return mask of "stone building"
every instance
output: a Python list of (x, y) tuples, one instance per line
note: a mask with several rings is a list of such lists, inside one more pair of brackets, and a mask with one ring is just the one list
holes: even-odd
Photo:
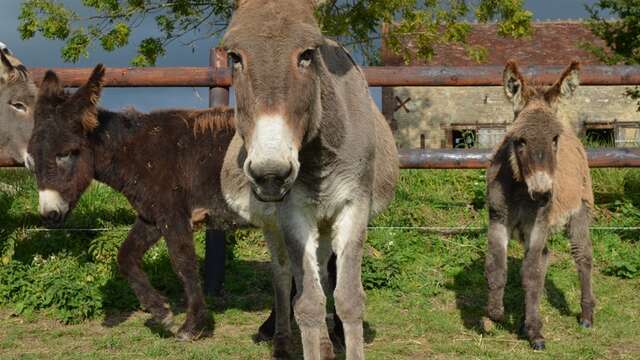
[[(512, 106), (504, 97), (502, 87), (399, 87), (383, 89), (383, 112), (393, 127), (398, 145), (403, 148), (440, 148), (467, 147), (490, 148), (500, 141), (513, 118)], [(498, 35), (495, 24), (475, 24), (469, 38), (470, 44), (485, 47), (488, 51), (488, 59), (483, 65), (503, 66), (508, 59), (515, 59), (522, 68), (531, 65), (557, 66), (566, 67), (572, 59), (578, 59), (583, 65), (602, 65), (596, 57), (581, 48), (583, 42), (601, 43), (581, 22), (539, 22), (533, 24), (534, 32), (530, 38), (522, 39), (505, 38)], [(624, 96), (627, 86), (581, 86), (573, 98), (559, 104), (559, 114), (562, 119), (572, 124), (578, 134), (612, 146), (640, 146), (640, 116), (636, 102)], [(436, 56), (428, 63), (416, 61), (408, 65), (473, 66), (479, 65), (467, 57), (462, 46), (447, 45), (436, 47)], [(406, 65), (401, 58), (383, 48), (383, 61), (385, 65), (396, 66)]]

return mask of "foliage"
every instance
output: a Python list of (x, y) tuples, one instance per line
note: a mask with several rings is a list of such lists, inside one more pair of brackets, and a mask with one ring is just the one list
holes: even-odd
[(96, 271), (96, 265), (86, 266), (81, 266), (76, 258), (65, 256), (58, 257), (54, 255), (46, 259), (39, 256), (34, 257), (33, 262), (29, 265), (14, 261), (0, 268), (0, 303), (13, 303), (16, 313), (20, 314), (37, 310), (48, 309), (56, 318), (65, 323), (71, 323), (94, 317), (102, 312), (102, 294), (96, 284), (101, 282), (100, 273)]
[(631, 172), (626, 175), (624, 179), (625, 179), (625, 184), (624, 186), (625, 194), (629, 194), (628, 195), (629, 200), (635, 207), (640, 209), (640, 173), (636, 172)]
[[(638, 246), (637, 241), (631, 242), (625, 240), (620, 236), (628, 234), (603, 233), (594, 238), (594, 243), (596, 243), (596, 256), (602, 265), (602, 273), (612, 276), (629, 279), (640, 277), (640, 249)], [(631, 236), (636, 237), (639, 231), (631, 232)]]
[[(124, 199), (103, 185), (93, 183), (67, 221), (69, 227), (106, 227), (112, 230), (97, 232), (38, 231), (39, 221), (33, 214), (37, 208), (37, 191), (30, 173), (2, 170), (0, 180), (21, 190), (13, 195), (0, 194), (0, 305), (11, 307), (15, 313), (26, 315), (42, 312), (51, 315), (65, 323), (74, 323), (120, 311), (138, 310), (139, 305), (127, 281), (120, 276), (116, 266), (117, 251), (133, 219), (132, 211)], [(395, 200), (390, 208), (371, 224), (362, 267), (363, 284), (369, 293), (382, 292), (399, 299), (406, 294), (419, 294), (422, 299), (440, 296), (453, 286), (478, 289), (484, 286), (482, 267), (486, 238), (484, 231), (474, 235), (441, 235), (424, 232), (421, 227), (438, 226), (463, 226), (486, 227), (487, 214), (484, 205), (484, 171), (466, 170), (402, 170)], [(232, 305), (244, 310), (267, 309), (271, 300), (271, 281), (268, 263), (269, 255), (259, 232), (254, 230), (241, 230), (228, 242), (226, 296), (221, 307)], [(627, 195), (638, 186), (640, 171), (636, 169), (597, 169), (592, 171), (597, 204), (594, 214), (596, 226), (633, 227), (640, 223), (640, 207)], [(637, 280), (640, 276), (640, 245), (637, 241), (639, 231), (621, 230), (594, 231), (595, 271), (614, 278)], [(172, 303), (182, 302), (182, 287), (171, 267), (166, 248), (161, 241), (146, 254), (143, 265), (153, 285), (168, 296)], [(566, 239), (561, 236), (551, 244), (553, 253), (568, 259), (567, 277), (572, 279), (575, 275)], [(199, 257), (203, 255), (203, 231), (196, 234), (196, 246)], [(522, 250), (514, 252), (521, 256)]]
[[(24, 0), (19, 18), (19, 31), (24, 39), (32, 38), (38, 33), (48, 39), (65, 40), (61, 56), (65, 61), (74, 62), (81, 56), (87, 56), (90, 50), (96, 43), (106, 51), (113, 51), (127, 45), (131, 39), (133, 32), (148, 18), (154, 18), (157, 35), (144, 38), (138, 44), (138, 55), (130, 62), (137, 66), (153, 66), (159, 57), (164, 56), (168, 44), (178, 40), (191, 47), (197, 39), (215, 37), (224, 31), (233, 10), (233, 0), (169, 0), (82, 0), (82, 8), (66, 6), (59, 0)], [(434, 55), (434, 45), (443, 43), (464, 45), (470, 57), (479, 61), (486, 57), (486, 50), (467, 45), (466, 39), (471, 27), (466, 21), (473, 16), (481, 22), (497, 20), (500, 35), (519, 37), (529, 35), (532, 13), (523, 9), (523, 0), (448, 0), (444, 1), (386, 0), (330, 0), (316, 12), (325, 33), (338, 38), (349, 47), (357, 49), (369, 63), (376, 63), (380, 40), (385, 37), (393, 50), (407, 59), (416, 56), (427, 60)], [(413, 54), (404, 44), (403, 38), (408, 35), (415, 39), (417, 53)], [(383, 24), (388, 24), (388, 31), (383, 34), (381, 30)]]
[[(582, 44), (602, 61), (608, 64), (622, 64), (635, 65), (640, 64), (640, 0), (600, 0), (594, 4), (586, 7), (590, 15), (588, 25), (593, 33), (604, 41), (610, 51), (594, 44)], [(640, 99), (640, 88), (636, 87), (627, 90), (626, 94), (633, 99)], [(637, 108), (640, 112), (640, 101)]]

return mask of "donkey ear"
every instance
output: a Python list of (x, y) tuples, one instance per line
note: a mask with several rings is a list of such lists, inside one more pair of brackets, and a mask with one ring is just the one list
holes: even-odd
[(54, 71), (48, 70), (45, 75), (39, 90), (39, 97), (43, 98), (48, 97), (55, 97), (60, 96), (64, 94), (64, 88), (58, 77)]
[(546, 100), (551, 103), (555, 102), (559, 97), (567, 98), (572, 97), (575, 93), (580, 83), (579, 74), (580, 65), (578, 61), (573, 61), (564, 71), (557, 82), (546, 92), (545, 97)]
[(4, 83), (8, 81), (14, 71), (14, 66), (11, 62), (8, 56), (8, 52), (3, 47), (0, 51), (0, 83)]
[(249, 1), (247, 0), (235, 0), (235, 9), (241, 8), (243, 6)]
[(503, 72), (503, 87), (505, 95), (514, 105), (514, 109), (518, 109), (524, 106), (525, 100), (523, 96), (526, 84), (523, 77), (514, 61), (510, 59), (507, 63)]
[(68, 101), (72, 107), (80, 112), (80, 119), (83, 130), (88, 133), (94, 130), (99, 124), (97, 118), (97, 105), (99, 101), (103, 84), (106, 69), (102, 64), (98, 64), (94, 69), (87, 83), (77, 90), (73, 96)]

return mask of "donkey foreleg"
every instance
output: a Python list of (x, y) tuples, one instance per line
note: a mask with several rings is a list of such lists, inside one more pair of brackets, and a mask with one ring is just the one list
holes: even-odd
[(291, 310), (291, 292), (292, 288), (291, 273), (291, 268), (288, 254), (282, 234), (279, 229), (270, 227), (264, 227), (263, 233), (271, 254), (271, 265), (273, 280), (274, 296), (275, 330), (273, 334), (273, 358), (280, 359), (289, 358), (290, 354), (291, 340), (291, 328), (290, 324)]
[(504, 308), (503, 301), (507, 275), (507, 249), (509, 237), (509, 232), (506, 225), (499, 221), (491, 219), (488, 231), (488, 249), (485, 260), (485, 276), (488, 287), (488, 293), (487, 312), (490, 319), (494, 321), (500, 322), (504, 320)]
[(542, 334), (542, 321), (539, 314), (539, 304), (541, 295), (543, 291), (547, 264), (548, 251), (546, 244), (549, 231), (548, 225), (542, 220), (538, 218), (533, 225), (524, 231), (525, 235), (525, 255), (522, 267), (522, 282), (525, 292), (525, 318), (524, 329), (532, 347), (536, 350), (541, 350), (545, 348), (544, 338)]
[(316, 222), (309, 214), (305, 214), (303, 210), (292, 207), (291, 209), (283, 209), (279, 215), (279, 219), (291, 263), (297, 291), (294, 303), (294, 314), (300, 329), (301, 333), (304, 356), (306, 360), (318, 360), (323, 358), (321, 351), (321, 340), (326, 332), (326, 300), (321, 283), (317, 253), (319, 233)]
[(334, 295), (336, 311), (343, 323), (346, 349), (346, 359), (364, 359), (363, 321), (365, 302), (365, 295), (361, 278), (361, 268), (364, 242), (366, 241), (369, 209), (367, 205), (360, 203), (351, 203), (344, 207), (333, 225), (333, 250), (337, 257), (337, 280)]
[(143, 308), (150, 312), (158, 322), (168, 329), (172, 326), (173, 318), (171, 311), (166, 298), (153, 288), (147, 276), (143, 271), (141, 267), (143, 257), (147, 250), (159, 240), (161, 235), (157, 228), (152, 224), (146, 222), (138, 217), (135, 222), (125, 241), (122, 244), (117, 255), (118, 266), (121, 273), (128, 281), (136, 296)]
[(571, 252), (577, 267), (581, 284), (581, 308), (580, 325), (586, 328), (593, 326), (593, 313), (596, 302), (592, 290), (591, 274), (592, 266), (592, 243), (589, 231), (589, 225), (591, 219), (588, 206), (584, 203), (581, 209), (571, 217), (568, 225), (568, 229), (571, 245)]
[(197, 260), (192, 232), (190, 227), (188, 221), (175, 220), (163, 227), (163, 233), (167, 246), (172, 267), (175, 272), (182, 283), (187, 300), (187, 316), (185, 322), (176, 333), (176, 337), (180, 340), (191, 340), (200, 337), (207, 329), (209, 325), (210, 319), (206, 306), (197, 268)]

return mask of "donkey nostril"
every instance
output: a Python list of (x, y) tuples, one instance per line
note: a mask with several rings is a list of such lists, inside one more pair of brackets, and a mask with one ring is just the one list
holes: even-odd
[(247, 165), (247, 175), (251, 178), (258, 184), (265, 182), (273, 183), (277, 180), (284, 183), (293, 173), (293, 165), (290, 161), (287, 166), (282, 166), (282, 164), (268, 164), (261, 166), (251, 166), (253, 165), (250, 161)]
[(257, 178), (256, 179), (257, 184), (263, 187), (269, 187), (280, 188), (284, 183), (284, 178), (280, 177), (276, 175), (268, 175)]
[(289, 179), (293, 172), (293, 165), (290, 161), (289, 164), (289, 168), (287, 173), (285, 174), (284, 179)]
[(49, 211), (46, 215), (46, 220), (55, 222), (59, 221), (61, 215), (59, 211), (57, 210), (51, 210), (53, 211)]
[(551, 192), (549, 191), (545, 191), (547, 192), (535, 192), (532, 194), (533, 199), (539, 202), (545, 203), (549, 201), (551, 198)]
[(252, 163), (250, 160), (247, 164), (247, 170), (249, 177), (255, 180), (259, 177), (254, 171), (252, 167)]

